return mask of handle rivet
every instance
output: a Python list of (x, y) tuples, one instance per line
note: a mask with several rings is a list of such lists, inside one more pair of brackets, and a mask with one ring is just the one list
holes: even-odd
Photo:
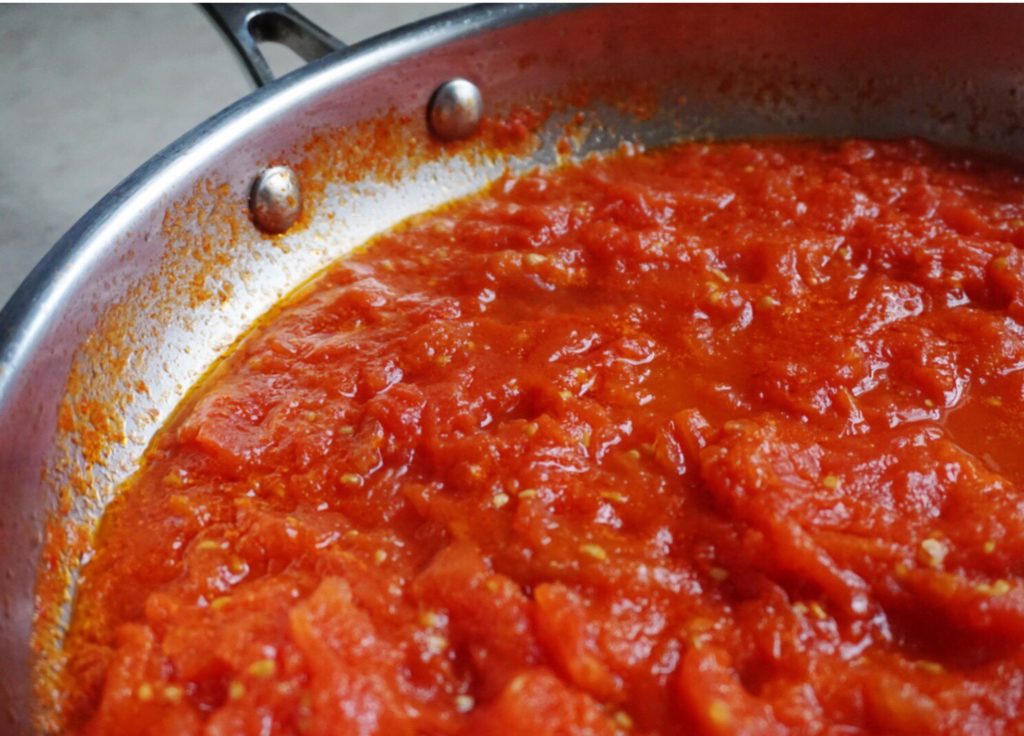
[(302, 212), (302, 196), (298, 175), (288, 166), (274, 166), (263, 170), (256, 178), (252, 186), (249, 205), (253, 221), (260, 230), (267, 233), (278, 234), (286, 231), (296, 222)]
[(428, 120), (432, 131), (439, 138), (449, 141), (462, 139), (470, 136), (478, 129), (483, 113), (483, 100), (479, 87), (464, 78), (455, 78), (444, 83), (434, 91), (428, 104)]

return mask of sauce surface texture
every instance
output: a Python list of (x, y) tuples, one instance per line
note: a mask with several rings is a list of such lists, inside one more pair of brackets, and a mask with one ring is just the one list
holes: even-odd
[(187, 401), (154, 442), (143, 469), (108, 512), (79, 592), (68, 648), (68, 714), (82, 734), (471, 734), (475, 735), (1021, 733), (1024, 697), (1024, 177), (1008, 166), (912, 141), (687, 144), (650, 154), (630, 150), (563, 169), (502, 180), (482, 194), (412, 221), (338, 264), (264, 322)]

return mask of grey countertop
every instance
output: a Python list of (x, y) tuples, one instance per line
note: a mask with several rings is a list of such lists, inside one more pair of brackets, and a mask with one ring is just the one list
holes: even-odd
[[(195, 5), (0, 5), (0, 304), (4, 304), (29, 271), (64, 232), (102, 196), (147, 159), (188, 130), (250, 91), (250, 82), (219, 33)], [(456, 6), (444, 4), (296, 5), (299, 10), (346, 42), (353, 42)], [(292, 64), (289, 51), (266, 53), (275, 70), (287, 71)]]

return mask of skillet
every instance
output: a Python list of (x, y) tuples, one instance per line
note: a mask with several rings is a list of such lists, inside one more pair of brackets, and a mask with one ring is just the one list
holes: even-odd
[[(255, 5), (209, 11), (238, 47), (259, 88), (160, 152), (96, 205), (56, 244), (0, 313), (0, 477), (4, 477), (4, 513), (0, 515), (0, 558), (4, 573), (0, 603), (0, 725), (9, 734), (55, 731), (48, 686), (60, 662), (61, 637), (91, 529), (121, 482), (133, 472), (147, 444), (186, 392), (262, 313), (333, 260), (402, 219), (478, 189), (506, 169), (519, 170), (614, 148), (626, 140), (650, 146), (686, 138), (773, 136), (917, 137), (1012, 156), (1021, 154), (1024, 10), (1015, 7), (487, 6), (454, 11), (347, 48), (284, 5)], [(286, 43), (310, 64), (275, 81), (257, 49), (267, 41)], [(272, 166), (286, 166), (270, 182), (281, 199), (250, 198), (254, 180)], [(471, 82), (446, 98), (437, 91), (456, 78)]]

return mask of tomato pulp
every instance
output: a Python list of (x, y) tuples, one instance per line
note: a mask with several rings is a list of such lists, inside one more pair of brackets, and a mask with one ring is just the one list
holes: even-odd
[(192, 396), (154, 441), (142, 470), (108, 510), (80, 587), (69, 642), (67, 709), (71, 724), (83, 734), (689, 734), (1019, 732), (1024, 702), (1024, 370), (1024, 177), (1010, 166), (916, 141), (689, 143), (649, 154), (632, 149), (553, 171), (505, 178), (481, 194), (411, 221), (336, 265), (260, 325)]

